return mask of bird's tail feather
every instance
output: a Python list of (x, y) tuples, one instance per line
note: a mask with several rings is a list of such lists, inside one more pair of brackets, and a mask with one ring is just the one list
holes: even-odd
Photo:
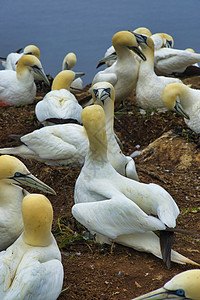
[[(161, 259), (162, 259), (162, 255), (160, 247), (160, 240), (158, 236), (154, 233), (152, 232), (147, 232), (143, 233), (139, 233), (126, 235), (119, 236), (116, 240), (115, 238), (115, 242), (132, 248), (138, 251), (146, 252), (151, 253), (157, 257)], [(188, 258), (173, 250), (171, 250), (171, 261), (181, 264), (187, 264), (198, 265), (199, 267), (199, 264), (192, 260)]]

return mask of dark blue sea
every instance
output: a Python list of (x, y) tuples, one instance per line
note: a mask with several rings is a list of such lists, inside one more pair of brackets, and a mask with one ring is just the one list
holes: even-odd
[(144, 26), (150, 29), (152, 33), (161, 32), (165, 32), (171, 34), (175, 41), (175, 48), (184, 49), (189, 47), (194, 49), (196, 52), (200, 52), (200, 20), (199, 16), (200, 0), (152, 0), (103, 0), (99, 1), (95, 0), (75, 0), (71, 1), (65, 0), (36, 0), (32, 1), (28, 0), (2, 0), (0, 14), (0, 36), (1, 40), (0, 51), (0, 56), (5, 56), (9, 53), (24, 47), (29, 44), (35, 44), (40, 48), (41, 54), (41, 62), (46, 73), (55, 76), (61, 69), (63, 57), (69, 52), (73, 51), (77, 56), (77, 64), (74, 70), (77, 71), (85, 72), (84, 84), (91, 82), (96, 72), (96, 67), (98, 60), (102, 58), (106, 50), (111, 44), (112, 37), (117, 31), (124, 30), (133, 30), (138, 27)]

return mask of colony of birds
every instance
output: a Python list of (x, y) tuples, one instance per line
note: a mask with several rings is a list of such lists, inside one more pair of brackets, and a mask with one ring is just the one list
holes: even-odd
[[(51, 89), (35, 107), (36, 118), (44, 126), (21, 137), (21, 146), (0, 149), (0, 251), (0, 299), (57, 299), (61, 291), (64, 277), (60, 251), (51, 232), (53, 209), (49, 200), (41, 194), (29, 194), (21, 185), (31, 186), (47, 193), (56, 194), (54, 190), (32, 175), (21, 161), (16, 156), (42, 162), (48, 165), (82, 167), (74, 188), (74, 204), (72, 208), (73, 217), (90, 231), (98, 243), (111, 244), (115, 242), (139, 251), (148, 252), (163, 260), (169, 269), (171, 261), (181, 264), (191, 264), (199, 266), (197, 262), (191, 260), (172, 249), (173, 234), (176, 230), (176, 220), (180, 212), (176, 202), (166, 190), (157, 184), (140, 182), (137, 172), (137, 167), (132, 157), (122, 154), (120, 143), (114, 132), (114, 113), (115, 103), (121, 103), (135, 88), (138, 105), (143, 109), (174, 110), (183, 115), (186, 124), (193, 131), (200, 133), (200, 91), (185, 85), (180, 79), (199, 72), (199, 67), (193, 64), (200, 62), (200, 55), (190, 50), (178, 50), (173, 48), (173, 38), (165, 33), (153, 34), (146, 28), (138, 28), (133, 31), (119, 31), (112, 37), (112, 44), (99, 64), (106, 64), (106, 68), (95, 75), (90, 90), (91, 96), (82, 107), (72, 92), (84, 88), (80, 77), (84, 74), (71, 71), (76, 63), (76, 54), (70, 53), (64, 58), (61, 72), (54, 78)], [(0, 106), (14, 106), (33, 103), (36, 95), (36, 86), (35, 81), (42, 80), (50, 84), (40, 62), (40, 51), (36, 46), (30, 45), (24, 48), (23, 53), (10, 53), (3, 64), (5, 70), (0, 71)], [(134, 299), (200, 299), (200, 269), (195, 269), (178, 274), (160, 289)]]

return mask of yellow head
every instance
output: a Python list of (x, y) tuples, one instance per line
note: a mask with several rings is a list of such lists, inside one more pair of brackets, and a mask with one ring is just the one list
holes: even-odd
[(20, 185), (24, 185), (36, 188), (48, 193), (52, 194), (56, 194), (54, 190), (44, 183), (31, 174), (29, 170), (26, 167), (20, 160), (13, 156), (7, 155), (1, 155), (0, 158), (0, 180), (4, 180), (4, 183), (11, 184)]
[(63, 61), (62, 68), (62, 70), (71, 70), (76, 64), (77, 60), (76, 56), (73, 52), (69, 52), (71, 53), (68, 53), (65, 57)]
[(25, 56), (26, 55), (33, 55), (37, 57), (39, 60), (40, 58), (40, 51), (38, 47), (34, 45), (29, 45), (25, 47), (23, 52)]
[(26, 174), (30, 174), (29, 170), (26, 167), (20, 160), (13, 156), (7, 155), (1, 155), (0, 158), (0, 180), (5, 179), (12, 178), (17, 173)]
[(75, 73), (73, 71), (69, 70), (64, 70), (57, 74), (58, 75), (54, 78), (51, 89), (52, 91), (55, 90), (65, 89), (69, 90), (72, 82), (75, 78)]
[(115, 91), (113, 85), (108, 82), (99, 82), (95, 84), (91, 87), (92, 95), (92, 96), (94, 103), (97, 103), (101, 105), (101, 106), (105, 104), (106, 104), (107, 100), (106, 102), (107, 99), (111, 99), (114, 106), (115, 96)]
[(163, 287), (153, 291), (146, 294), (133, 299), (131, 300), (160, 299), (178, 299), (182, 299), (199, 300), (200, 298), (200, 269), (196, 269), (192, 270), (188, 270), (181, 273), (175, 276), (169, 281)]
[(192, 48), (188, 48), (184, 50), (190, 52), (192, 53), (196, 53), (195, 52)]
[(160, 34), (163, 40), (163, 45), (164, 47), (173, 48), (174, 44), (174, 41), (172, 36), (166, 33), (162, 33)]
[[(186, 96), (189, 89), (190, 88), (182, 83), (172, 83), (168, 85), (163, 89), (161, 96), (162, 101), (165, 106), (171, 110), (175, 110), (180, 114), (184, 116), (184, 118), (188, 119), (189, 120), (190, 118), (188, 114), (186, 112), (186, 106), (182, 99), (181, 100), (181, 96), (185, 94), (185, 96)], [(182, 104), (182, 102), (183, 103), (183, 107)]]
[(144, 27), (139, 27), (133, 31), (136, 33), (141, 34), (148, 36), (151, 36), (152, 34), (150, 30), (148, 28)]
[(193, 269), (195, 270), (190, 270), (180, 273), (172, 278), (171, 280), (164, 285), (164, 289), (165, 288), (170, 291), (174, 291), (181, 296), (183, 297), (178, 299), (191, 299), (196, 300), (200, 299), (200, 269)]
[(122, 49), (123, 47), (133, 51), (144, 60), (146, 60), (146, 58), (142, 52), (139, 47), (139, 45), (134, 34), (132, 32), (128, 31), (120, 31), (115, 34), (112, 39), (112, 44), (116, 51), (118, 56), (119, 56), (121, 51), (119, 51), (120, 47)]
[(176, 98), (179, 96), (180, 96), (182, 84), (180, 83), (172, 83), (168, 85), (163, 89), (161, 96), (162, 101), (165, 106), (171, 110), (173, 110), (175, 106), (176, 102)]
[(106, 123), (105, 118), (105, 114), (103, 108), (99, 105), (97, 105), (93, 104), (95, 105), (88, 106), (83, 109), (81, 115), (83, 125), (86, 130), (90, 144), (90, 150), (91, 148), (93, 152), (101, 152), (102, 155), (106, 155), (107, 151), (107, 142), (106, 129), (105, 127)]
[(17, 77), (23, 79), (25, 78), (27, 71), (32, 72), (40, 76), (42, 80), (49, 85), (49, 82), (45, 74), (40, 61), (36, 56), (32, 55), (25, 55), (21, 57), (17, 63), (17, 67), (16, 69), (17, 73)]
[(35, 56), (33, 55), (28, 54), (23, 56), (18, 60), (17, 65), (17, 69), (18, 69), (23, 66), (30, 67), (36, 66), (41, 69), (42, 67), (40, 60)]
[(138, 46), (138, 44), (135, 37), (131, 32), (125, 31), (120, 31), (115, 34), (112, 39), (112, 43), (115, 49), (118, 45), (123, 46), (130, 48)]
[(47, 246), (51, 243), (52, 239), (51, 233), (51, 229), (53, 218), (53, 211), (52, 206), (50, 202), (44, 195), (38, 194), (30, 194), (24, 198), (22, 204), (22, 213), (24, 228), (23, 238), (26, 243), (32, 246), (36, 246), (43, 247)]

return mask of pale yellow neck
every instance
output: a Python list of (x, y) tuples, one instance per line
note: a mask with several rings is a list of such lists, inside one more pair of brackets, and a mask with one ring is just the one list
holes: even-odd
[(25, 243), (26, 243), (33, 246), (44, 247), (50, 245), (52, 241), (52, 236), (50, 227), (42, 230), (37, 229), (39, 228), (29, 227), (27, 229), (27, 225), (24, 229), (23, 238)]
[(17, 75), (17, 79), (20, 81), (26, 81), (30, 80), (33, 81), (34, 79), (33, 73), (29, 69), (28, 67), (22, 64), (17, 64), (17, 68), (16, 71)]
[(73, 72), (71, 71), (68, 72), (67, 70), (65, 71), (63, 71), (57, 75), (53, 81), (53, 83), (51, 88), (52, 92), (54, 90), (66, 89), (69, 90), (70, 88), (70, 86), (72, 82), (73, 81), (75, 76)]

